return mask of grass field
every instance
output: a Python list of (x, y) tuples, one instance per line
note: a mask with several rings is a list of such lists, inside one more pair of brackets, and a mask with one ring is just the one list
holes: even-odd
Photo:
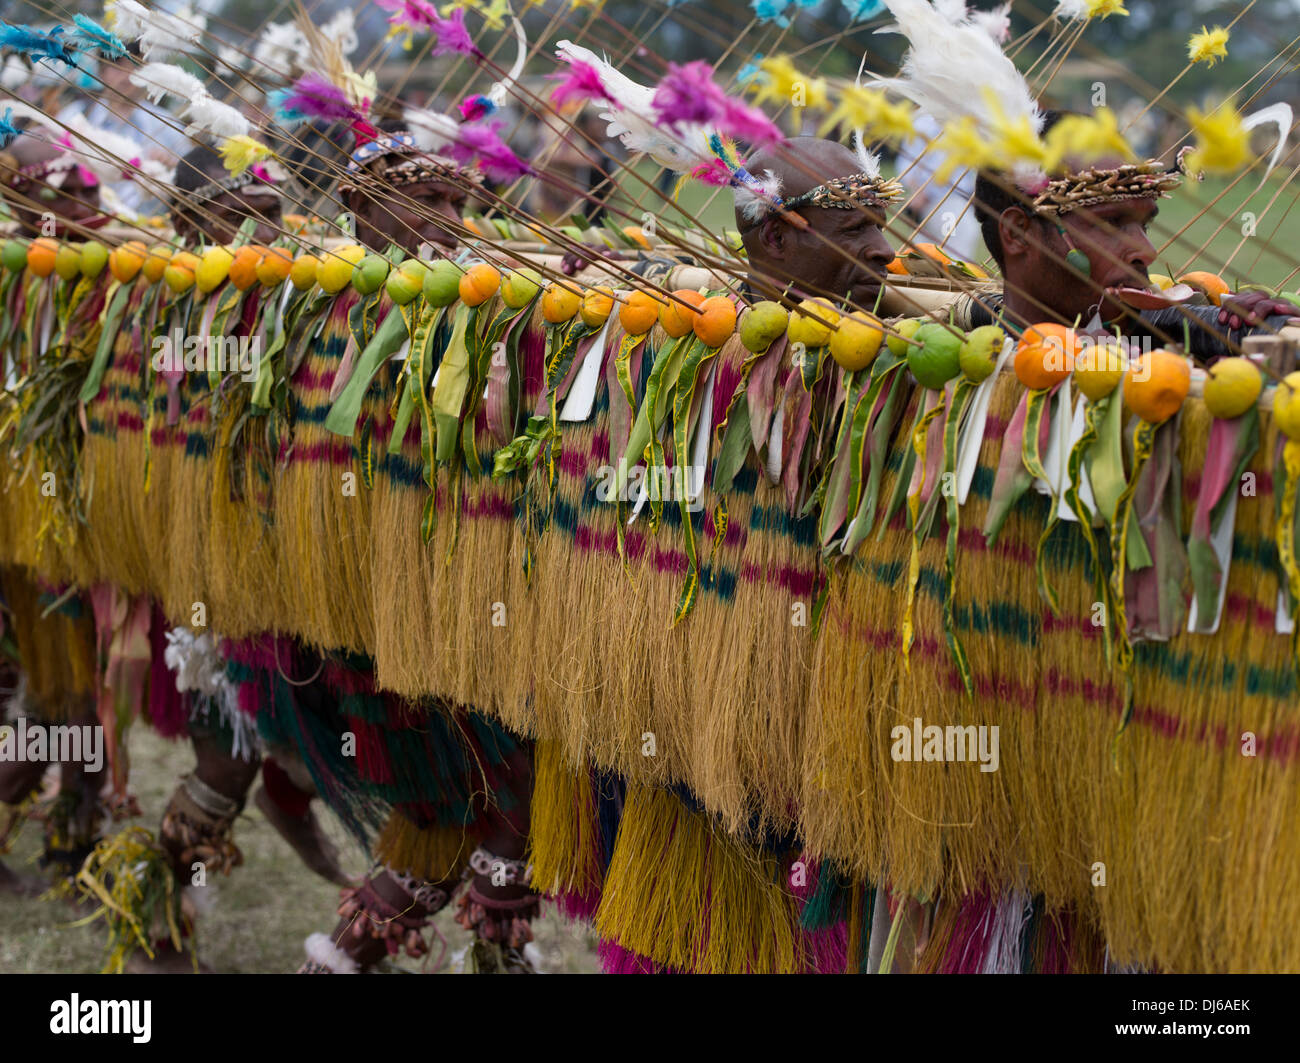
[[(1229, 190), (1232, 178), (1210, 178), (1202, 182), (1188, 181), (1160, 204), (1160, 213), (1149, 234), (1160, 255), (1151, 272), (1184, 272), (1192, 268), (1221, 273), (1229, 283), (1257, 283), (1275, 287), (1285, 282), (1286, 291), (1300, 289), (1300, 183), (1287, 184), (1279, 171), (1258, 192), (1259, 178), (1250, 173)], [(713, 190), (693, 180), (683, 186), (679, 203), (713, 233), (735, 226), (730, 192)], [(622, 183), (630, 192), (612, 202), (639, 220), (644, 209), (659, 214), (668, 225), (683, 225), (683, 216), (676, 211), (661, 209), (659, 196), (629, 178)], [(891, 243), (898, 246), (910, 232), (900, 223), (888, 233)], [(1248, 211), (1254, 215), (1254, 234), (1242, 235), (1250, 220), (1243, 217)], [(649, 179), (655, 172), (653, 168), (638, 168)], [(1190, 221), (1204, 210), (1204, 215), (1194, 222)]]
[[(216, 904), (199, 925), (199, 957), (217, 973), (281, 973), (294, 971), (303, 960), (303, 941), (310, 933), (334, 928), (338, 889), (309, 872), (251, 802), (235, 826), (235, 839), (246, 861), (228, 877), (209, 880)], [(67, 904), (0, 896), (0, 974), (98, 972), (104, 961), (104, 928), (98, 921), (82, 927), (69, 926), (82, 914)], [(143, 815), (136, 823), (155, 831), (178, 777), (194, 767), (189, 743), (163, 741), (145, 727), (137, 725), (131, 733), (132, 791), (138, 796)], [(544, 973), (596, 972), (595, 938), (587, 927), (569, 922), (549, 908), (534, 928)], [(364, 855), (322, 807), (317, 811), (338, 845), (346, 872), (359, 875), (368, 869)], [(33, 874), (41, 843), (39, 823), (28, 823), (7, 862), (15, 868)], [(453, 958), (468, 945), (472, 937), (452, 919), (453, 903), (435, 921), (448, 946), (442, 970), (451, 971)], [(404, 957), (393, 967), (410, 973), (422, 970), (421, 965)], [(431, 971), (441, 949), (435, 937), (427, 970)]]

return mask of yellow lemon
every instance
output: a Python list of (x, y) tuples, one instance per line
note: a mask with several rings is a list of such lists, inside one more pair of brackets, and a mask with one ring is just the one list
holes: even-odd
[(855, 372), (868, 367), (878, 355), (884, 336), (879, 320), (864, 312), (857, 312), (841, 318), (829, 341), (830, 354), (843, 369)]
[(1220, 360), (1209, 368), (1203, 394), (1205, 404), (1210, 413), (1217, 418), (1228, 419), (1239, 417), (1253, 407), (1262, 391), (1263, 381), (1258, 368), (1245, 357), (1233, 357)]

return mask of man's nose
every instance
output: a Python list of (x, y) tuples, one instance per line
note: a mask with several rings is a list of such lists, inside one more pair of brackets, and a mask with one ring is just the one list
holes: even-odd
[(870, 233), (862, 252), (862, 258), (869, 264), (882, 270), (895, 256), (894, 250), (889, 244), (881, 230), (877, 228)]
[(1124, 259), (1126, 263), (1140, 270), (1145, 273), (1157, 257), (1157, 252), (1144, 230), (1138, 229), (1128, 238)]

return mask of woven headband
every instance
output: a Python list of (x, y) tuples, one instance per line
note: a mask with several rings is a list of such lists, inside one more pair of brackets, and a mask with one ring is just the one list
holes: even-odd
[[(391, 133), (384, 133), (358, 147), (351, 155), (347, 169), (350, 178), (341, 185), (341, 191), (354, 190), (362, 181), (381, 182), (391, 187), (401, 187), (434, 180), (452, 183), (480, 183), (483, 177), (477, 169), (462, 167), (451, 159), (428, 153), (420, 148), (414, 135), (408, 131), (399, 131)], [(399, 156), (398, 160), (389, 164), (371, 168), (373, 164), (391, 156)]]
[(1068, 174), (1048, 182), (1034, 197), (1032, 205), (1036, 212), (1049, 215), (1060, 215), (1071, 211), (1101, 204), (1137, 198), (1163, 198), (1181, 183), (1185, 176), (1184, 159), (1188, 149), (1179, 152), (1175, 166), (1170, 168), (1155, 160), (1103, 169), (1093, 168)]
[(904, 188), (896, 181), (863, 173), (832, 179), (797, 196), (779, 201), (778, 205), (788, 211), (804, 206), (832, 209), (853, 209), (864, 206), (872, 206), (894, 201), (902, 195)]
[(261, 184), (269, 186), (264, 190), (279, 194), (272, 184), (270, 176), (260, 167), (252, 167), (241, 174), (229, 176), (209, 182), (186, 194), (186, 198), (201, 201), (213, 199), (227, 192), (236, 191), (255, 184)]

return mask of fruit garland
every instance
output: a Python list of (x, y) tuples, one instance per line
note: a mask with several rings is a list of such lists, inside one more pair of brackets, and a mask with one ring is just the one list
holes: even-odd
[[(8, 241), (0, 251), (6, 296), (22, 275), (43, 281), (55, 275), (76, 291), (55, 296), (61, 317), (70, 314), (96, 284), (107, 283), (102, 312), (106, 334), (116, 331), (128, 288), (140, 277), (171, 292), (159, 298), (172, 307), (197, 292), (183, 312), (217, 335), (247, 292), (260, 294), (256, 328), (273, 339), (269, 356), (279, 354), (348, 287), (364, 298), (359, 354), (325, 422), (338, 436), (354, 437), (363, 396), (382, 365), (403, 345), (410, 344), (395, 405), (400, 430), (418, 417), (428, 498), (420, 532), (426, 543), (435, 531), (437, 467), (500, 478), (522, 473), (524, 537), (531, 542), (542, 529), (556, 480), (561, 408), (611, 322), (620, 334), (613, 362), (628, 421), (617, 485), (621, 516), (632, 467), (666, 468), (665, 428), (679, 477), (699, 447), (699, 403), (719, 353), (734, 337), (748, 354), (715, 436), (720, 450), (713, 471), (715, 535), (726, 534), (726, 490), (750, 451), (785, 484), (792, 511), (817, 512), (822, 557), (850, 553), (903, 509), (912, 534), (900, 644), (906, 665), (921, 547), (942, 504), (948, 531), (943, 620), (948, 645), (969, 694), (971, 675), (952, 624), (960, 514), (995, 372), (1009, 367), (1027, 389), (1009, 426), (984, 533), (991, 546), (1007, 514), (1034, 482), (1045, 486), (1055, 500), (1038, 544), (1036, 568), (1041, 596), (1055, 612), (1057, 597), (1046, 577), (1044, 548), (1059, 519), (1078, 520), (1093, 561), (1099, 601), (1105, 602), (1107, 652), (1126, 676), (1133, 659), (1124, 580), (1156, 566), (1151, 549), (1136, 531), (1133, 503), (1161, 430), (1168, 431), (1192, 387), (1192, 369), (1184, 355), (1158, 349), (1129, 362), (1116, 344), (1086, 348), (1074, 329), (1038, 324), (1012, 342), (998, 325), (963, 333), (942, 321), (912, 318), (889, 325), (871, 313), (843, 313), (825, 300), (808, 300), (790, 309), (768, 300), (745, 307), (725, 292), (632, 290), (543, 278), (536, 270), (385, 257), (357, 245), (297, 254), (285, 247), (217, 246), (194, 252), (131, 241), (110, 251), (94, 240), (78, 246), (43, 238)], [(1218, 613), (1226, 563), (1210, 546), (1229, 514), (1226, 471), (1243, 466), (1253, 451), (1264, 379), (1247, 358), (1218, 362), (1204, 378), (1204, 402), (1217, 420), (1206, 464), (1219, 472), (1187, 539), (1199, 631)], [(514, 437), (484, 470), (474, 445), (472, 424), (490, 375), (492, 354), (505, 340), (508, 373), (518, 377), (518, 327), (537, 305), (546, 335), (544, 401), (523, 426), (513, 410)], [(1300, 454), (1289, 442), (1278, 461), (1285, 474), (1278, 547), (1294, 616), (1300, 582), (1295, 559), (1293, 504)], [(898, 486), (887, 501), (878, 497), (890, 440), (906, 403), (906, 377), (921, 389)], [(684, 491), (680, 500), (687, 572), (672, 622), (689, 615), (700, 587), (696, 535)], [(781, 405), (793, 418), (778, 437), (774, 397), (755, 391), (742, 403), (754, 373), (775, 380), (778, 360), (789, 357), (793, 367)], [(252, 406), (265, 413), (288, 371), (267, 362), (253, 387)], [(101, 343), (81, 393), (84, 400), (95, 395), (109, 344)], [(630, 366), (648, 356), (643, 402), (638, 404)], [(1135, 416), (1127, 470), (1121, 441), (1125, 411)], [(652, 531), (663, 517), (660, 491), (649, 496)], [(1095, 529), (1104, 530), (1112, 564), (1107, 579)], [(834, 431), (826, 457), (805, 448), (809, 438), (820, 440)], [(1212, 299), (1223, 294), (1202, 277), (1187, 275)], [(1280, 409), (1300, 378), (1290, 379), (1276, 391)], [(620, 557), (625, 520), (618, 521)]]

